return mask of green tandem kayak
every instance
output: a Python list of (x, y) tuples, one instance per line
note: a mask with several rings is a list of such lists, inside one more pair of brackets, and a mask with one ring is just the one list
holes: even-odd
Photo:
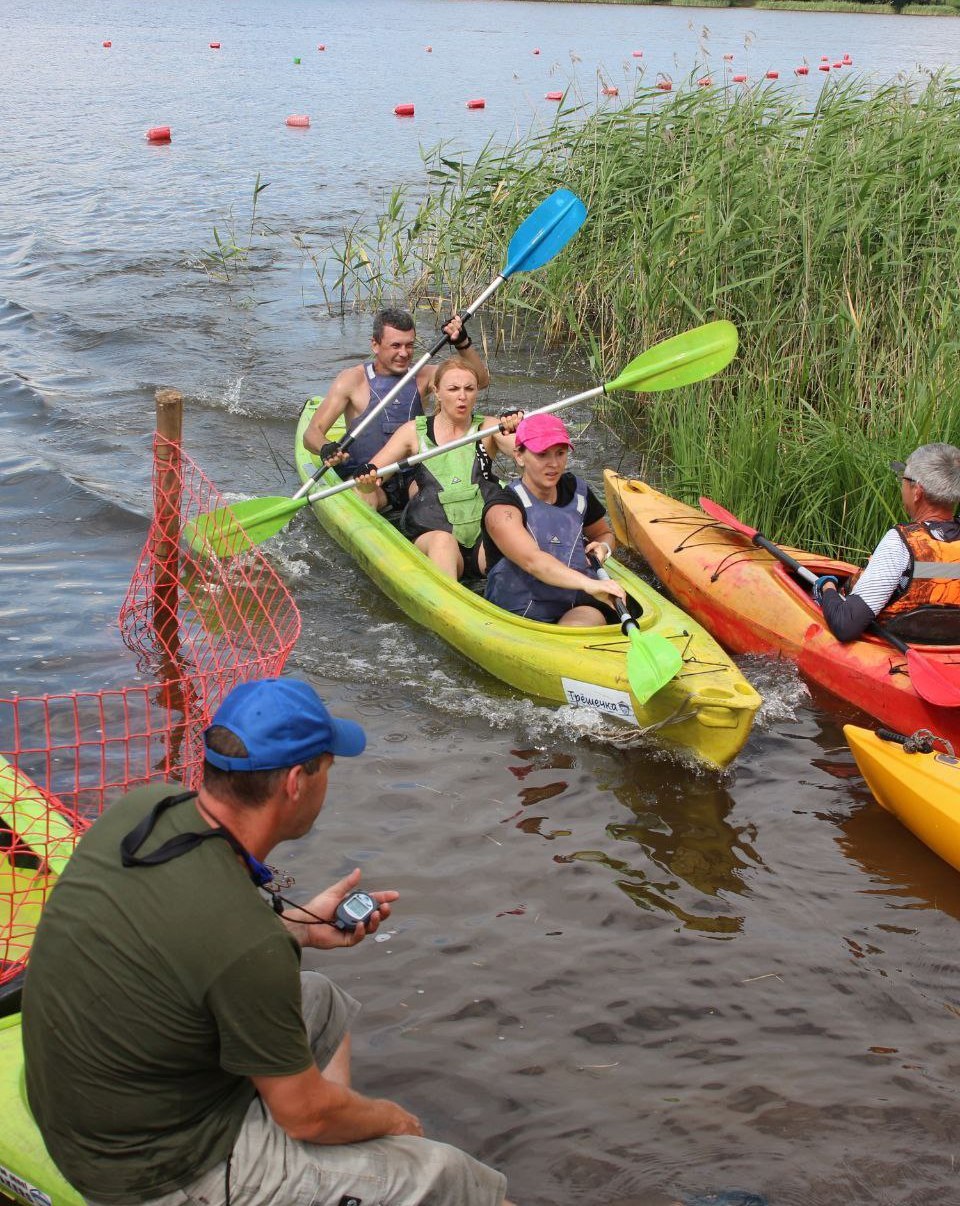
[[(445, 576), (391, 524), (350, 490), (311, 504), (321, 526), (402, 611), (494, 677), (538, 701), (591, 707), (640, 732), (646, 731), (665, 747), (686, 753), (711, 768), (723, 768), (737, 755), (747, 738), (761, 698), (711, 636), (693, 620), (613, 558), (606, 563), (610, 573), (643, 608), (638, 623), (642, 632), (658, 632), (681, 652), (683, 666), (676, 677), (643, 704), (631, 693), (625, 665), (629, 642), (617, 625), (588, 628), (561, 627), (520, 618), (488, 602), (481, 594)], [(303, 446), (303, 434), (321, 398), (313, 398), (304, 407), (296, 432), (295, 455), (300, 481), (306, 481), (317, 468), (317, 460)], [(340, 480), (329, 470), (312, 489), (313, 493)]]

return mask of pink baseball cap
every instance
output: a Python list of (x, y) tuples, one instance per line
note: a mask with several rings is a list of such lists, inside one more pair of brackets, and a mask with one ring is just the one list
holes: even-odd
[(536, 453), (541, 453), (552, 447), (559, 445), (573, 446), (564, 423), (553, 414), (535, 414), (521, 420), (515, 434), (517, 447), (527, 448)]

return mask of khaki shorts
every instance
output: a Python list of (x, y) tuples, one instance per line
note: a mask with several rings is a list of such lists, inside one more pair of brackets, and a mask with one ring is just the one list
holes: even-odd
[[(506, 1192), (506, 1177), (450, 1145), (411, 1136), (391, 1136), (352, 1144), (320, 1145), (293, 1140), (275, 1123), (260, 1099), (255, 1097), (248, 1110), (228, 1161), (220, 1162), (186, 1186), (146, 1202), (143, 1206), (500, 1206)], [(319, 973), (302, 972), (303, 1015), (315, 1060), (322, 1070), (341, 1043), (360, 1007), (355, 1000)]]

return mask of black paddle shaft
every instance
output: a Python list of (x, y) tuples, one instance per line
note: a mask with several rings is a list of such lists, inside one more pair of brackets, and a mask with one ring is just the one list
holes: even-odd
[[(760, 533), (756, 533), (752, 538), (753, 542), (767, 551), (790, 569), (805, 582), (812, 586), (817, 580), (817, 575), (797, 561), (781, 548), (770, 541)], [(875, 620), (868, 625), (867, 629), (886, 641), (894, 648), (903, 655), (907, 655), (910, 651), (908, 645)]]

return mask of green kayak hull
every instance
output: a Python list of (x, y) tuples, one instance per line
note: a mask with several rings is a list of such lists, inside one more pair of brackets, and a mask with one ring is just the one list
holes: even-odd
[[(723, 768), (737, 755), (747, 738), (761, 698), (711, 636), (693, 620), (613, 558), (606, 564), (609, 571), (641, 605), (640, 630), (660, 634), (680, 650), (683, 664), (677, 676), (642, 705), (630, 691), (625, 657), (630, 644), (617, 625), (587, 628), (562, 627), (524, 619), (495, 606), (473, 590), (447, 577), (389, 522), (373, 510), (352, 489), (311, 504), (321, 526), (403, 612), (495, 678), (537, 701), (590, 707), (656, 739), (663, 746), (686, 753), (711, 768)], [(303, 434), (320, 399), (310, 399), (300, 416), (295, 443), (295, 460), (301, 481), (306, 481), (317, 468), (317, 460), (303, 445)], [(310, 493), (340, 480), (329, 470)]]

